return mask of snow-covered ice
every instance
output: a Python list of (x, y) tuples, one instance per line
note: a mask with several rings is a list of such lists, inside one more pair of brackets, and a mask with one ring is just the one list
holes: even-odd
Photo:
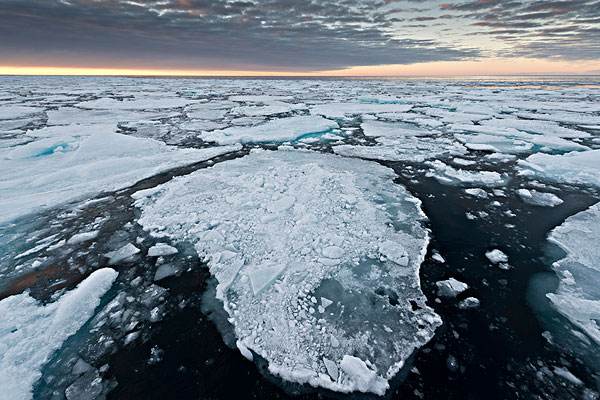
[(523, 174), (542, 177), (554, 181), (587, 185), (600, 186), (600, 150), (595, 150), (580, 152), (572, 152), (560, 155), (540, 154), (534, 154), (528, 157), (523, 161), (519, 161), (519, 166)]
[(92, 316), (102, 297), (109, 289), (117, 276), (117, 272), (106, 267), (94, 272), (74, 289), (66, 293), (55, 301), (44, 305), (39, 303), (27, 293), (12, 296), (0, 301), (0, 372), (0, 397), (13, 400), (26, 400), (32, 398), (33, 385), (41, 376), (41, 368), (49, 359), (53, 352), (60, 348), (65, 340), (77, 332)]
[(203, 149), (179, 149), (151, 139), (138, 138), (115, 133), (115, 125), (92, 124), (49, 127), (28, 132), (33, 141), (23, 145), (9, 148), (0, 149), (0, 170), (12, 172), (0, 176), (0, 223), (34, 212), (105, 191), (116, 190), (133, 184), (142, 179), (172, 168), (205, 160), (238, 149), (234, 146)]
[[(395, 176), (392, 170), (370, 162), (305, 151), (281, 150), (274, 152), (260, 150), (240, 159), (225, 162), (173, 180), (144, 196), (136, 193), (136, 204), (142, 211), (139, 223), (155, 235), (194, 242), (197, 251), (208, 263), (211, 273), (218, 279), (217, 294), (229, 316), (238, 339), (238, 348), (256, 353), (268, 361), (270, 371), (285, 379), (346, 392), (354, 390), (384, 394), (388, 380), (396, 374), (411, 353), (430, 339), (441, 320), (426, 304), (419, 285), (418, 269), (424, 257), (429, 236), (420, 223), (424, 218), (418, 201), (402, 187), (391, 183)], [(324, 298), (320, 307), (316, 304), (319, 298)], [(408, 300), (418, 305), (414, 310)], [(396, 332), (390, 336), (386, 329)]]
[(584, 332), (600, 346), (600, 290), (598, 283), (600, 279), (600, 246), (600, 202), (589, 208), (566, 219), (564, 223), (553, 230), (549, 236), (549, 241), (557, 245), (566, 252), (566, 256), (553, 264), (553, 268), (559, 276), (560, 280), (557, 292), (546, 295), (558, 311), (567, 317), (570, 321)]

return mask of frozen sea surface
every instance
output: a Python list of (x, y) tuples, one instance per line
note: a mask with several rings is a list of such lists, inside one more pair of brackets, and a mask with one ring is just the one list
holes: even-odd
[[(14, 398), (271, 398), (275, 399), (354, 398), (512, 398), (593, 399), (599, 396), (598, 316), (597, 209), (600, 196), (600, 81), (594, 78), (550, 78), (455, 80), (383, 80), (40, 78), (1, 77), (0, 82), (0, 304), (0, 349), (0, 380)], [(110, 278), (95, 291), (80, 291), (103, 274)], [(82, 299), (71, 308), (66, 298)]]

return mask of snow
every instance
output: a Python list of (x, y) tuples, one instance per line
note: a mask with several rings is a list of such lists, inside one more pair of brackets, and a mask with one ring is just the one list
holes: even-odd
[(572, 152), (560, 155), (539, 154), (534, 154), (528, 157), (523, 161), (519, 161), (520, 172), (524, 174), (543, 177), (553, 181), (587, 185), (600, 186), (600, 150), (592, 150), (581, 152)]
[(464, 283), (453, 278), (448, 278), (450, 279), (436, 282), (436, 286), (438, 287), (438, 296), (445, 297), (454, 297), (468, 289), (468, 285)]
[(75, 333), (91, 318), (101, 299), (111, 286), (117, 276), (117, 272), (106, 267), (94, 272), (74, 289), (66, 293), (55, 301), (44, 305), (40, 304), (27, 293), (12, 296), (0, 301), (0, 373), (0, 385), (4, 398), (14, 400), (32, 399), (33, 384), (41, 377), (41, 369), (55, 351), (59, 349), (64, 341)]
[(517, 193), (522, 200), (527, 203), (532, 205), (541, 206), (554, 207), (559, 205), (564, 202), (561, 198), (557, 196), (552, 193), (546, 193), (522, 188), (517, 190)]
[[(429, 341), (441, 319), (425, 303), (417, 271), (425, 255), (429, 235), (420, 223), (424, 218), (419, 201), (399, 185), (390, 183), (395, 177), (394, 171), (374, 163), (307, 151), (279, 150), (278, 151), (253, 150), (248, 156), (218, 164), (175, 179), (157, 189), (135, 194), (136, 204), (142, 211), (138, 222), (154, 236), (191, 241), (218, 281), (217, 298), (223, 302), (241, 347), (259, 355), (269, 363), (269, 371), (291, 381), (347, 392), (359, 390), (383, 394), (388, 380), (396, 374), (413, 351)], [(402, 299), (397, 305), (391, 305), (385, 293), (392, 293)], [(353, 309), (353, 317), (345, 317), (344, 309)], [(409, 299), (421, 306), (413, 311)], [(393, 336), (383, 328), (393, 329)]]
[(486, 258), (492, 263), (494, 264), (507, 263), (508, 261), (508, 257), (505, 253), (498, 249), (494, 249), (485, 253)]
[(324, 133), (339, 127), (336, 122), (317, 116), (296, 116), (287, 118), (275, 119), (260, 125), (244, 127), (233, 127), (222, 130), (216, 130), (209, 132), (202, 132), (201, 137), (204, 141), (214, 142), (223, 145), (227, 144), (240, 143), (281, 142), (298, 139), (305, 135), (320, 133)]
[(600, 252), (598, 244), (600, 240), (600, 202), (566, 219), (564, 223), (553, 230), (549, 236), (549, 241), (557, 245), (566, 252), (566, 256), (552, 265), (560, 279), (559, 287), (556, 293), (547, 294), (555, 308), (600, 346), (600, 291), (597, 283), (600, 279)]
[(138, 138), (115, 133), (115, 125), (93, 124), (50, 127), (28, 132), (33, 141), (20, 146), (0, 149), (0, 170), (12, 172), (0, 177), (0, 188), (4, 194), (0, 197), (0, 223), (4, 223), (21, 216), (78, 199), (92, 196), (102, 191), (111, 191), (129, 186), (140, 180), (172, 168), (208, 159), (235, 150), (239, 147), (228, 147), (204, 149), (183, 149), (172, 147), (151, 139)]
[(148, 249), (148, 256), (151, 257), (167, 256), (177, 254), (178, 252), (177, 248), (176, 248), (165, 243), (158, 243)]

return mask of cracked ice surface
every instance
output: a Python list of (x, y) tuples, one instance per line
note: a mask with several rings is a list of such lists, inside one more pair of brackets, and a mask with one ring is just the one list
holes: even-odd
[(442, 320), (426, 305), (417, 274), (428, 243), (428, 233), (420, 224), (425, 218), (418, 201), (401, 186), (390, 183), (396, 177), (392, 170), (371, 162), (311, 152), (281, 150), (276, 152), (258, 150), (243, 158), (225, 162), (174, 180), (151, 191), (134, 194), (136, 205), (143, 210), (138, 223), (155, 235), (194, 242), (197, 251), (208, 263), (211, 273), (218, 279), (217, 296), (222, 301), (234, 327), (239, 350), (250, 359), (255, 352), (268, 361), (270, 371), (288, 380), (345, 392), (356, 391), (384, 393), (388, 386), (387, 381), (396, 374), (413, 351), (429, 341)]
[(561, 279), (556, 293), (547, 295), (558, 311), (567, 317), (570, 321), (581, 329), (600, 346), (600, 291), (598, 284), (600, 277), (600, 267), (598, 263), (600, 252), (598, 245), (600, 241), (600, 203), (597, 203), (586, 210), (567, 218), (563, 224), (553, 230), (549, 236), (549, 240), (562, 248), (568, 254), (562, 259), (552, 265)]

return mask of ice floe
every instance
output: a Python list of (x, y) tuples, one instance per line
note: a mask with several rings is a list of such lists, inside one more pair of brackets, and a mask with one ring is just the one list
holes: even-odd
[(552, 193), (548, 193), (540, 192), (536, 190), (531, 190), (522, 188), (517, 190), (517, 193), (521, 199), (525, 202), (529, 204), (540, 206), (554, 207), (559, 205), (564, 202), (561, 198)]
[(237, 337), (238, 347), (246, 355), (258, 354), (268, 362), (270, 371), (288, 380), (345, 392), (360, 391), (383, 394), (388, 386), (387, 381), (396, 374), (413, 351), (427, 342), (441, 321), (427, 305), (420, 289), (418, 270), (424, 257), (429, 235), (420, 223), (424, 219), (419, 202), (401, 186), (393, 184), (394, 172), (375, 163), (306, 151), (282, 150), (274, 152), (260, 150), (240, 159), (225, 162), (173, 180), (151, 191), (135, 194), (136, 204), (143, 211), (138, 222), (155, 236), (191, 241), (218, 281), (217, 294), (229, 316)]
[(305, 135), (325, 133), (339, 126), (336, 122), (319, 116), (297, 116), (272, 120), (260, 125), (245, 127), (233, 127), (222, 130), (217, 130), (202, 133), (201, 138), (206, 141), (219, 143), (223, 145), (237, 143), (281, 142), (298, 139)]
[(600, 186), (600, 150), (592, 150), (581, 152), (573, 152), (560, 155), (540, 154), (534, 154), (519, 162), (519, 164), (521, 174), (539, 176), (554, 181), (587, 185)]
[(60, 348), (65, 340), (76, 333), (92, 316), (102, 297), (109, 289), (117, 276), (117, 272), (106, 267), (94, 272), (74, 289), (66, 293), (55, 301), (44, 305), (39, 303), (27, 293), (12, 296), (0, 301), (0, 372), (0, 386), (2, 393), (0, 397), (13, 400), (26, 400), (33, 398), (33, 385), (42, 376), (41, 369), (53, 353)]
[(0, 188), (2, 192), (0, 199), (0, 224), (20, 216), (105, 191), (116, 190), (133, 184), (142, 179), (172, 168), (205, 160), (238, 149), (234, 146), (218, 148), (200, 149), (179, 149), (151, 139), (138, 138), (120, 134), (114, 132), (114, 125), (95, 124), (50, 127), (32, 131), (27, 134), (34, 140), (20, 146), (0, 149), (0, 169), (11, 172), (0, 177)]
[(549, 241), (557, 245), (566, 252), (565, 257), (553, 264), (553, 268), (557, 273), (560, 279), (558, 290), (547, 295), (556, 309), (584, 332), (595, 342), (600, 346), (600, 290), (598, 284), (600, 277), (600, 252), (598, 244), (600, 243), (600, 202), (589, 208), (566, 219), (564, 223), (553, 230), (549, 236)]

